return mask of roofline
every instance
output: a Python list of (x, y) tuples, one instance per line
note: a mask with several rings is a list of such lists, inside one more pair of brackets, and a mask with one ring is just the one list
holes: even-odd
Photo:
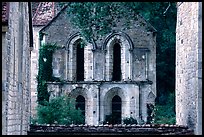
[(42, 28), (39, 32), (41, 32), (47, 27), (52, 24), (53, 20), (54, 22), (58, 16), (66, 9), (68, 5), (65, 5), (55, 17)]
[(153, 25), (149, 23), (150, 22), (146, 20), (142, 15), (138, 14), (138, 16), (139, 16), (146, 22), (147, 22), (148, 25), (152, 28), (153, 28), (153, 32), (157, 32), (157, 31), (153, 26)]

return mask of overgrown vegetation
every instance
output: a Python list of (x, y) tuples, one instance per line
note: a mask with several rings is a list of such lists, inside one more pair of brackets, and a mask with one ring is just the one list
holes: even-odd
[(174, 93), (171, 93), (168, 97), (166, 101), (168, 102), (164, 105), (161, 105), (157, 103), (155, 107), (154, 114), (154, 122), (152, 123), (159, 124), (176, 124), (176, 120), (175, 115), (176, 115), (175, 110), (175, 97)]
[(128, 118), (124, 118), (123, 121), (124, 124), (138, 124), (137, 120), (132, 117)]
[(37, 88), (37, 92), (38, 92), (37, 96), (37, 100), (39, 104), (43, 105), (45, 103), (43, 102), (49, 101), (49, 94), (47, 90), (47, 83), (45, 82), (52, 81), (58, 81), (60, 80), (56, 78), (51, 74), (53, 74), (52, 65), (53, 52), (57, 49), (60, 48), (55, 44), (48, 44), (50, 43), (41, 45), (40, 49), (39, 50), (39, 61), (38, 59), (39, 66), (37, 80), (38, 83)]
[(121, 123), (121, 121), (117, 118), (119, 117), (113, 114), (109, 114), (111, 115), (106, 115), (105, 120), (104, 119), (103, 124), (114, 124)]
[(37, 111), (37, 118), (33, 119), (32, 122), (34, 124), (38, 123), (39, 124), (58, 124), (62, 125), (79, 124), (84, 124), (84, 117), (82, 114), (80, 109), (76, 109), (75, 106), (75, 100), (67, 96), (60, 96), (62, 97), (57, 97), (50, 100), (50, 102), (45, 101), (43, 105), (38, 104)]

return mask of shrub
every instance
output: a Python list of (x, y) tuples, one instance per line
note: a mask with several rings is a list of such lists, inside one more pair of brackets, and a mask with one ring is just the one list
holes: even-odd
[(176, 116), (175, 109), (175, 97), (174, 93), (170, 93), (172, 94), (169, 94), (166, 105), (162, 105), (156, 104), (154, 111), (155, 115), (154, 122), (156, 124), (175, 124), (176, 122), (176, 118), (175, 114)]
[(50, 102), (45, 102), (44, 105), (40, 105), (40, 103), (37, 108), (37, 120), (36, 120), (38, 124), (60, 124), (64, 125), (75, 124), (84, 124), (84, 117), (81, 112), (81, 110), (75, 108), (75, 101), (69, 97), (65, 96), (60, 96), (62, 97), (57, 97), (53, 99), (50, 100)]
[(137, 120), (132, 117), (128, 118), (129, 117), (125, 118), (124, 117), (123, 122), (125, 124), (138, 124)]
[(106, 123), (111, 124), (117, 124), (121, 123), (121, 121), (118, 116), (117, 116), (113, 114), (109, 114), (111, 115), (106, 115), (105, 120), (103, 123), (104, 124), (108, 124)]

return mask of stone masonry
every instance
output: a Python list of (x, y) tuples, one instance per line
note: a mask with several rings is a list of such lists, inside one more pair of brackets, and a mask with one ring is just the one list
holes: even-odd
[(180, 125), (185, 125), (194, 130), (195, 134), (202, 135), (202, 2), (178, 2), (177, 5), (178, 8), (177, 13), (176, 41), (176, 123)]
[[(108, 34), (97, 41), (95, 45), (91, 43), (86, 43), (86, 45), (83, 49), (85, 55), (80, 59), (83, 60), (84, 68), (83, 74), (84, 74), (83, 80), (77, 80), (78, 75), (77, 70), (77, 64), (79, 63), (78, 54), (77, 54), (79, 50), (77, 46), (83, 38), (81, 37), (79, 29), (71, 24), (69, 18), (66, 14), (66, 5), (47, 25), (40, 30), (40, 33), (45, 34), (42, 39), (47, 43), (55, 43), (62, 48), (54, 52), (53, 59), (53, 76), (60, 78), (63, 82), (63, 84), (59, 82), (49, 82), (48, 91), (51, 92), (51, 98), (56, 96), (69, 94), (76, 99), (81, 95), (85, 101), (84, 104), (85, 110), (85, 123), (89, 125), (97, 125), (103, 123), (105, 116), (110, 114), (114, 111), (112, 107), (114, 97), (119, 97), (120, 101), (116, 103), (121, 103), (120, 111), (119, 109), (121, 119), (132, 116), (130, 117), (136, 118), (139, 123), (147, 121), (147, 103), (154, 104), (156, 96), (156, 30), (138, 14), (138, 21), (131, 20), (130, 30), (123, 26), (122, 22), (118, 22), (117, 26), (112, 33)], [(116, 53), (114, 48), (117, 43), (120, 47), (120, 51), (116, 51), (120, 53), (120, 66), (118, 66), (121, 70), (121, 78), (117, 81), (113, 80), (113, 76), (114, 72), (113, 67), (118, 64), (114, 62), (113, 53)], [(151, 28), (148, 30), (145, 28)]]
[(29, 129), (30, 117), (30, 49), (31, 51), (30, 44), (30, 38), (29, 15), (29, 7), (27, 2), (7, 2), (8, 18), (8, 30), (2, 34), (2, 40), (2, 135), (22, 135), (26, 134)]
[(34, 26), (33, 29), (33, 49), (31, 53), (31, 79), (30, 77), (31, 81), (31, 116), (33, 119), (36, 115), (37, 99), (37, 79), (38, 69), (38, 65), (39, 51), (38, 53), (39, 47), (39, 32), (38, 34), (39, 30), (43, 27), (41, 26)]

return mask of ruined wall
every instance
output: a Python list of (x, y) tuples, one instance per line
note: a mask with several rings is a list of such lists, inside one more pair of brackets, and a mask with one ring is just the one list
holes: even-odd
[[(77, 95), (82, 95), (85, 99), (85, 123), (89, 125), (95, 125), (103, 123), (106, 115), (112, 114), (112, 100), (116, 94), (121, 98), (121, 118), (129, 117), (131, 116), (137, 119), (139, 123), (146, 122), (147, 114), (147, 103), (154, 104), (156, 96), (156, 30), (150, 25), (140, 15), (136, 21), (131, 20), (130, 27), (129, 29), (124, 25), (124, 21), (118, 22), (111, 33), (107, 34), (97, 41), (96, 41), (95, 45), (91, 43), (84, 43), (87, 44), (84, 48), (84, 81), (76, 81), (77, 73), (77, 54), (77, 46), (81, 39), (83, 39), (80, 34), (80, 30), (71, 24), (70, 20), (66, 13), (66, 10), (62, 10), (51, 22), (39, 31), (44, 34), (45, 43), (57, 43), (57, 45), (62, 47), (54, 52), (52, 65), (53, 69), (53, 76), (57, 77), (63, 80), (63, 84), (52, 82), (48, 83), (48, 92), (52, 92), (51, 98), (68, 93), (72, 94), (74, 92), (79, 94), (72, 96), (76, 99)], [(112, 81), (113, 71), (113, 53), (115, 44), (120, 44), (121, 79), (118, 81)], [(152, 29), (147, 29), (149, 27)]]
[[(110, 33), (102, 37), (100, 40), (97, 41), (95, 46), (88, 42), (85, 48), (85, 53), (84, 57), (85, 61), (85, 81), (91, 81), (89, 80), (100, 81), (111, 81), (112, 70), (111, 67), (112, 62), (112, 58), (113, 45), (116, 38), (121, 44), (122, 49), (121, 52), (121, 58), (122, 79), (125, 81), (133, 80), (131, 81), (144, 81), (147, 79), (153, 82), (153, 91), (156, 96), (156, 34), (156, 30), (147, 30), (146, 27), (150, 25), (141, 17), (139, 15), (137, 21), (131, 21), (132, 24), (128, 30), (121, 22), (116, 25), (118, 26), (114, 28), (115, 33)], [(65, 48), (60, 51), (56, 51), (53, 59), (54, 61), (53, 65), (54, 69), (53, 69), (55, 77), (61, 77), (61, 79), (70, 81), (74, 80), (74, 74), (76, 65), (70, 62), (75, 62), (75, 53), (73, 48), (74, 46), (73, 44), (80, 38), (77, 32), (80, 32), (78, 28), (72, 25), (69, 18), (66, 13), (66, 10), (63, 10), (60, 14), (51, 21), (48, 25), (44, 27), (41, 31), (44, 35), (46, 43), (56, 43), (60, 46)], [(142, 22), (145, 25), (141, 25)]]
[(195, 130), (195, 134), (202, 134), (202, 2), (178, 2), (177, 5), (178, 9), (177, 10), (177, 17), (176, 40), (176, 123), (180, 125), (186, 125)]
[(55, 125), (50, 126), (44, 125), (31, 125), (30, 131), (28, 131), (28, 135), (76, 135), (102, 135), (150, 135), (194, 135), (192, 130), (191, 130), (184, 126), (172, 125), (152, 125), (146, 124), (148, 125), (143, 125), (127, 124), (129, 125), (121, 124), (111, 125), (105, 124), (107, 125), (96, 125), (92, 126), (82, 125), (73, 125), (65, 126), (59, 125), (61, 126)]
[(2, 135), (15, 135), (26, 134), (29, 129), (30, 115), (30, 49), (29, 20), (29, 16), (28, 3), (24, 2), (9, 2), (9, 11), (8, 30), (3, 38), (2, 58), (2, 62), (3, 66), (2, 71), (5, 74), (2, 78)]

